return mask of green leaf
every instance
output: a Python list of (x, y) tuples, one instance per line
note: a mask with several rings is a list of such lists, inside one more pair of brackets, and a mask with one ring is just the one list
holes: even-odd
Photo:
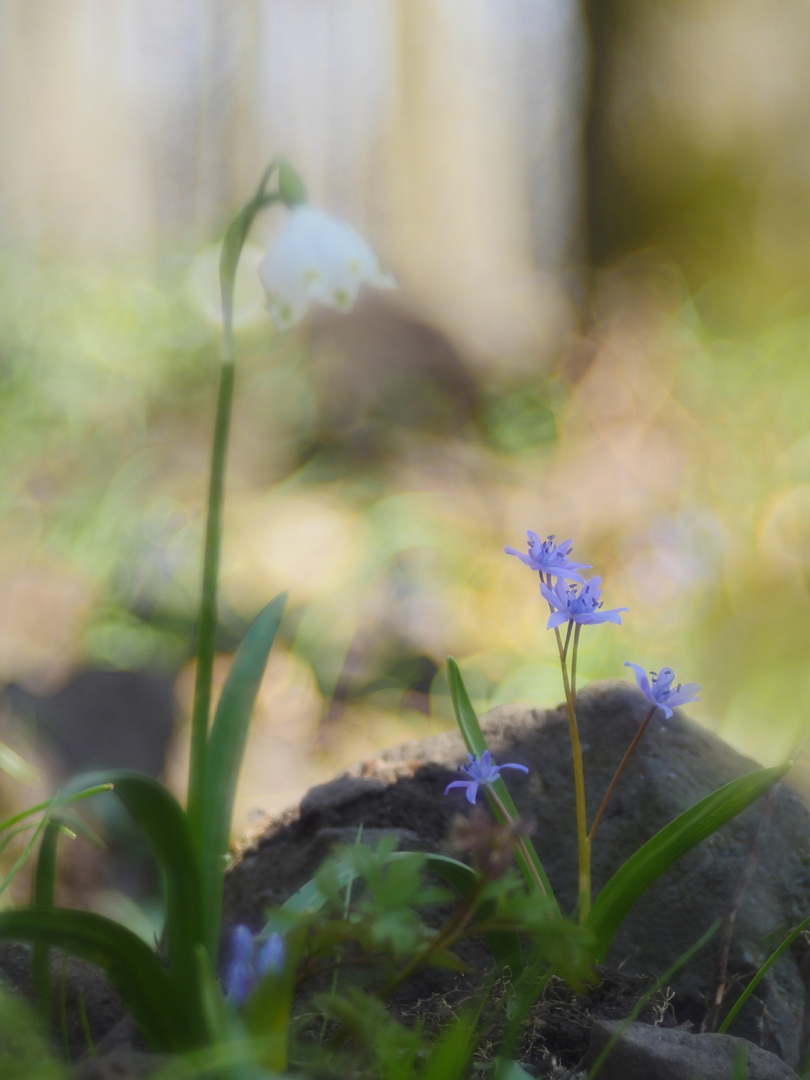
[[(42, 907), (52, 907), (54, 899), (56, 868), (56, 852), (58, 840), (62, 826), (59, 818), (54, 817), (50, 819), (45, 827), (38, 855), (34, 886), (33, 904)], [(50, 1030), (51, 1010), (50, 951), (46, 943), (38, 942), (33, 945), (32, 962), (32, 972), (36, 1004), (46, 1031)]]
[(724, 1034), (735, 1017), (764, 976), (799, 935), (805, 932), (810, 926), (810, 916), (800, 923), (788, 934), (754, 975), (718, 1029), (718, 1034)]
[(429, 1057), (420, 1076), (420, 1080), (457, 1080), (466, 1075), (469, 1061), (475, 1045), (473, 1016), (469, 1015), (462, 1015), (451, 1022), (434, 1044)]
[[(451, 695), (459, 727), (468, 751), (479, 759), (488, 747), (462, 678), (459, 668), (454, 658), (448, 656), (448, 676)], [(559, 908), (549, 881), (534, 847), (528, 838), (524, 838), (525, 846), (534, 867), (542, 882), (549, 898), (557, 908)], [(491, 786), (504, 806), (513, 819), (517, 819), (519, 815), (502, 777), (500, 775)], [(531, 890), (537, 889), (535, 878), (522, 851), (516, 850), (516, 860)], [(483, 787), (494, 816), (503, 824), (503, 815), (492, 798), (487, 786)]]
[(603, 961), (614, 937), (629, 911), (659, 876), (689, 851), (744, 810), (786, 774), (790, 767), (790, 763), (772, 768), (754, 771), (725, 785), (682, 814), (643, 845), (611, 878), (598, 895), (585, 924), (595, 932), (597, 941), (595, 956), (598, 963)]
[(199, 865), (193, 848), (186, 815), (174, 796), (159, 782), (141, 773), (123, 770), (79, 776), (71, 785), (87, 786), (104, 780), (113, 783), (115, 792), (137, 822), (144, 830), (165, 875), (170, 976), (180, 1000), (185, 1002), (200, 1042), (204, 1041), (206, 1027), (200, 999), (196, 947), (203, 942), (202, 891)]
[(283, 615), (288, 594), (282, 593), (263, 609), (251, 625), (237, 652), (221, 695), (208, 741), (204, 786), (201, 860), (203, 881), (206, 943), (210, 955), (214, 961), (218, 954), (223, 883), (228, 852), (234, 799), (255, 700), (263, 677), (270, 651)]
[(103, 968), (123, 998), (153, 1050), (160, 1052), (181, 1052), (196, 1045), (195, 1032), (178, 1000), (170, 978), (157, 957), (142, 940), (123, 926), (94, 913), (48, 907), (33, 907), (0, 912), (0, 939), (38, 943), (63, 949)]
[[(496, 964), (502, 971), (509, 968), (512, 978), (517, 977), (523, 970), (524, 965), (523, 956), (519, 935), (515, 931), (504, 930), (486, 932), (485, 937)], [(472, 868), (461, 862), (446, 856), (429, 854), (426, 859), (426, 868), (444, 880), (465, 898), (474, 890), (478, 883), (478, 876)], [(477, 913), (481, 919), (486, 917), (491, 904), (485, 902)]]

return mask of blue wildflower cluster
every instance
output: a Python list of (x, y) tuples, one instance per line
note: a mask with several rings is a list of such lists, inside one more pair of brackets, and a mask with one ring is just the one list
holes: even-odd
[(231, 933), (231, 957), (226, 976), (226, 987), (229, 1000), (238, 1006), (244, 1004), (252, 995), (262, 977), (271, 972), (280, 973), (283, 969), (285, 957), (284, 943), (280, 935), (276, 933), (271, 934), (265, 941), (259, 942), (245, 925), (237, 925)]

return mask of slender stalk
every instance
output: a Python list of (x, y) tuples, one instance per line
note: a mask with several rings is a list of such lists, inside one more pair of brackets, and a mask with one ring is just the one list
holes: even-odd
[[(581, 624), (577, 623), (574, 635), (574, 639), (571, 666), (571, 690), (574, 706), (576, 708), (577, 690), (576, 686), (577, 680), (577, 669), (578, 647), (581, 629)], [(568, 636), (566, 640), (566, 654), (571, 630), (571, 622), (569, 622)]]
[[(518, 847), (525, 859), (539, 892), (543, 896), (547, 898), (548, 894), (544, 884), (530, 855), (525, 841), (519, 833), (515, 832), (516, 839)], [(502, 814), (505, 820), (514, 826), (514, 821), (508, 811), (491, 786), (488, 786), (488, 791), (500, 813)]]
[(627, 750), (612, 779), (591, 827), (588, 839), (592, 841), (610, 798), (619, 779), (658, 706), (653, 704), (648, 711), (639, 729)]
[[(266, 171), (254, 197), (236, 216), (227, 229), (220, 260), (223, 326), (222, 356), (210, 472), (201, 599), (197, 635), (197, 662), (191, 733), (187, 812), (192, 835), (199, 848), (202, 834), (202, 808), (205, 786), (206, 754), (210, 715), (212, 678), (216, 639), (218, 586), (226, 464), (235, 376), (235, 351), (233, 333), (233, 300), (237, 268), (242, 249), (256, 214), (264, 207), (280, 199), (280, 186), (289, 175), (280, 164), (273, 163)], [(274, 190), (266, 191), (271, 179), (275, 180)]]
[(232, 331), (229, 318), (226, 325), (216, 413), (209, 488), (202, 590), (198, 630), (197, 663), (192, 722), (187, 812), (193, 835), (199, 840), (201, 825), (201, 805), (204, 782), (213, 668), (216, 638), (218, 581), (220, 560), (225, 471), (235, 375)]
[(573, 757), (577, 824), (579, 887), (579, 900), (578, 905), (580, 922), (584, 923), (590, 910), (591, 894), (591, 871), (590, 842), (587, 832), (587, 825), (584, 778), (581, 747), (575, 713), (575, 704), (569, 679), (562, 639), (558, 627), (554, 627), (558, 646), (568, 715)]
[(563, 659), (566, 660), (567, 658), (568, 650), (572, 632), (573, 622), (569, 619), (568, 626), (565, 641), (563, 652)]

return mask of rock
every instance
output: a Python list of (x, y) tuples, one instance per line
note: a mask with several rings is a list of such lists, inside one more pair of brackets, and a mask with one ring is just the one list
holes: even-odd
[(305, 818), (350, 804), (370, 794), (376, 794), (384, 790), (384, 785), (379, 779), (368, 777), (353, 777), (345, 775), (331, 781), (311, 788), (300, 802), (300, 817)]
[[(91, 1038), (96, 1047), (100, 1046), (107, 1034), (118, 1026), (126, 1017), (126, 1008), (121, 998), (111, 985), (106, 975), (99, 967), (81, 959), (69, 957), (65, 971), (65, 1012), (68, 1046), (71, 1058), (77, 1058), (87, 1050), (87, 1044), (81, 1014), (82, 1003), (86, 1012)], [(5, 987), (19, 992), (33, 1004), (33, 984), (31, 972), (31, 949), (29, 945), (0, 940), (0, 980)], [(54, 948), (51, 961), (52, 1007), (52, 1030), (56, 1045), (62, 1046), (60, 1003), (60, 988), (62, 977), (62, 954)], [(141, 1040), (138, 1049), (144, 1045)]]
[[(457, 765), (467, 759), (460, 735), (454, 731), (381, 753), (366, 779), (385, 778), (386, 785), (357, 787), (362, 767), (326, 787), (347, 797), (305, 798), (300, 815), (288, 814), (245, 852), (226, 881), (225, 926), (241, 921), (258, 930), (268, 905), (281, 902), (314, 874), (322, 858), (324, 829), (406, 829), (419, 840), (408, 839), (408, 848), (439, 851), (455, 814), (469, 811), (462, 792), (443, 793)], [(674, 817), (717, 788), (757, 766), (677, 712), (670, 721), (652, 723), (618, 786), (593, 845), (594, 893), (631, 854)], [(762, 799), (665, 873), (633, 910), (618, 935), (606, 961), (631, 973), (660, 974), (684, 954), (716, 919), (724, 917), (744, 866), (764, 807)], [(562, 906), (570, 911), (576, 898), (576, 844), (572, 762), (567, 720), (563, 709), (546, 711), (502, 706), (482, 723), (495, 760), (526, 764), (531, 774), (504, 774), (520, 814), (534, 822), (533, 840)], [(760, 861), (738, 913), (729, 958), (729, 977), (751, 975), (768, 954), (762, 939), (799, 922), (810, 911), (806, 856), (810, 848), (810, 813), (784, 784), (776, 792), (774, 813)], [(592, 819), (615, 769), (647, 710), (647, 701), (627, 681), (596, 684), (581, 693), (578, 710), (588, 799), (588, 819)], [(797, 1066), (804, 1048), (801, 1044), (807, 986), (802, 974), (804, 946), (799, 942), (770, 971), (733, 1024), (732, 1033), (742, 1035)], [(675, 977), (673, 1002), (678, 1022), (703, 1023), (716, 980), (717, 938)]]
[[(590, 1047), (586, 1063), (591, 1069), (612, 1038), (622, 1032), (599, 1070), (599, 1080), (732, 1080), (738, 1076), (743, 1080), (798, 1080), (797, 1074), (776, 1056), (743, 1039), (727, 1035), (709, 1034), (694, 1034), (681, 1028), (665, 1028), (639, 1023), (631, 1023), (623, 1031), (621, 1022), (596, 1021), (591, 1031)], [(735, 1073), (741, 1049), (745, 1056), (745, 1071)]]

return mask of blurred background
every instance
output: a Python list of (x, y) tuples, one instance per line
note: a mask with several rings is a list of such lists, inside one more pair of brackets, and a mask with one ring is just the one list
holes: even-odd
[[(689, 713), (764, 764), (781, 761), (806, 733), (810, 683), (806, 654), (810, 627), (810, 143), (809, 6), (800, 0), (593, 0), (0, 0), (0, 679), (4, 685), (0, 795), (9, 813), (85, 766), (125, 764), (160, 774), (182, 795), (205, 494), (219, 352), (216, 244), (272, 157), (285, 155), (306, 179), (312, 203), (360, 229), (401, 284), (396, 294), (366, 296), (350, 316), (319, 313), (284, 336), (270, 326), (254, 267), (285, 213), (276, 209), (259, 220), (243, 260), (237, 314), (238, 375), (227, 495), (218, 680), (251, 618), (278, 590), (290, 590), (290, 607), (259, 700), (234, 828), (240, 836), (349, 763), (451, 725), (444, 663), (454, 653), (480, 710), (513, 700), (554, 707), (563, 693), (535, 577), (502, 547), (524, 547), (526, 528), (575, 540), (574, 556), (602, 575), (606, 607), (629, 606), (624, 627), (598, 626), (582, 635), (581, 679), (626, 678), (625, 659), (705, 687)], [(130, 886), (108, 876), (98, 906), (124, 911)]]

